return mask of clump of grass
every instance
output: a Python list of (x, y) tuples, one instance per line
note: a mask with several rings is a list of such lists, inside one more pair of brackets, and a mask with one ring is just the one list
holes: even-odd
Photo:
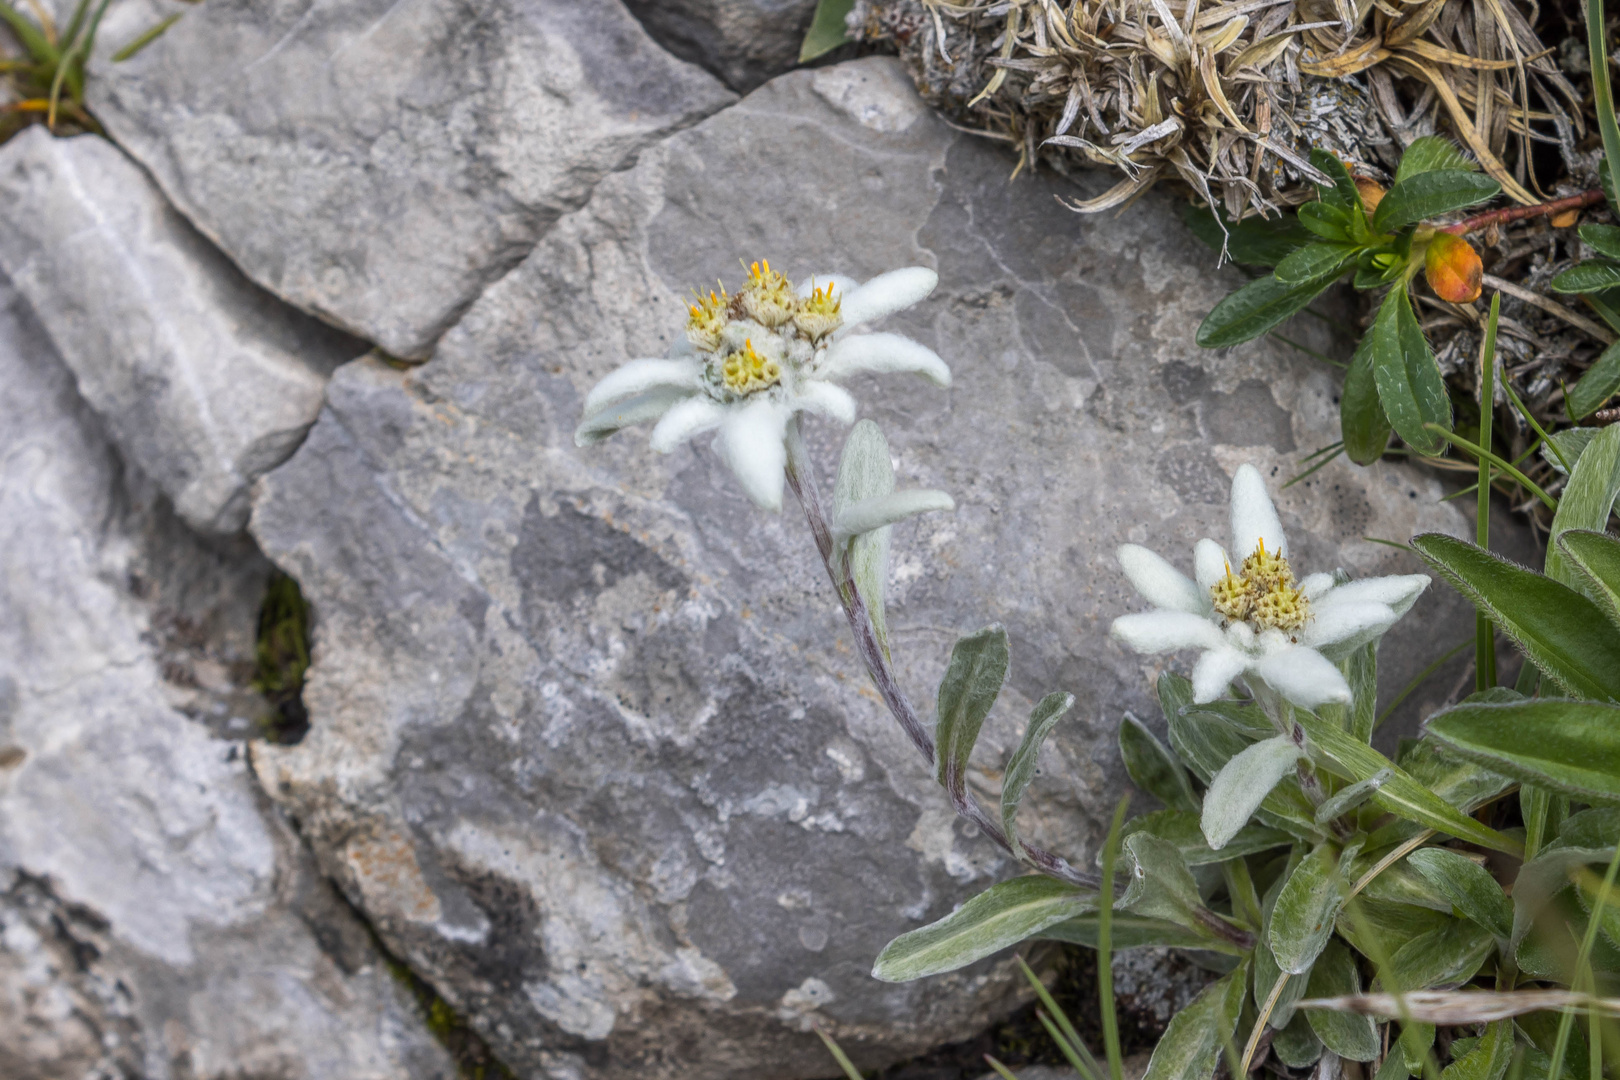
[(101, 0), (92, 11), (91, 0), (80, 0), (66, 25), (60, 27), (38, 0), (27, 0), (32, 18), (5, 1), (0, 0), (0, 19), (23, 54), (18, 58), (0, 59), (0, 85), (6, 85), (13, 100), (0, 100), (0, 143), (33, 123), (44, 123), (55, 133), (101, 132), (101, 127), (84, 107), (86, 65), (103, 15), (111, 0)]
[(259, 615), (253, 688), (267, 699), (274, 711), (262, 721), (261, 728), (267, 741), (280, 744), (298, 743), (308, 730), (309, 718), (302, 697), (310, 656), (311, 610), (296, 581), (288, 575), (278, 572), (270, 579)]

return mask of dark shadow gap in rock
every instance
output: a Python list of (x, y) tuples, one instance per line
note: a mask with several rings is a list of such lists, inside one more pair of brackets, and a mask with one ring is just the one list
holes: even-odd
[(265, 699), (272, 711), (261, 720), (260, 732), (267, 741), (280, 745), (293, 745), (302, 741), (310, 726), (308, 710), (302, 697), (309, 663), (314, 614), (296, 580), (278, 569), (269, 578), (259, 613), (255, 646), (255, 672), (252, 685)]

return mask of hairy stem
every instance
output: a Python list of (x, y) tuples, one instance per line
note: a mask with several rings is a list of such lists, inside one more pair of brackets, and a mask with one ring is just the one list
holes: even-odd
[[(855, 584), (846, 560), (836, 559), (831, 531), (796, 418), (788, 425), (786, 476), (805, 513), (809, 528), (849, 623), (857, 650), (883, 702), (931, 769), (938, 761), (934, 744), (926, 726), (899, 685), (891, 663), (879, 641), (866, 604)], [(1027, 844), (1020, 844), (1022, 856), (1045, 875), (1094, 889), (1100, 886), (1099, 876), (1076, 869), (1060, 856)], [(993, 821), (963, 784), (950, 794), (957, 812), (1013, 857), (1019, 857), (1000, 825)]]
[(1493, 225), (1500, 225), (1533, 217), (1555, 215), (1566, 211), (1582, 209), (1603, 202), (1604, 192), (1600, 188), (1586, 191), (1576, 195), (1536, 205), (1507, 208), (1487, 212), (1452, 225), (1441, 227), (1435, 230), (1461, 236)]

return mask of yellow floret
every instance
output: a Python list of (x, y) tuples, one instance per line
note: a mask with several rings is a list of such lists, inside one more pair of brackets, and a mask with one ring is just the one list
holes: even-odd
[(1241, 575), (1259, 592), (1263, 592), (1278, 584), (1289, 585), (1294, 584), (1294, 575), (1285, 556), (1268, 552), (1262, 538), (1255, 552), (1246, 558), (1242, 566)]
[(1269, 590), (1256, 598), (1254, 605), (1254, 621), (1260, 629), (1273, 628), (1286, 631), (1293, 631), (1302, 627), (1309, 617), (1309, 602), (1300, 590), (1290, 585), (1278, 583)]
[(706, 297), (698, 293), (696, 303), (689, 306), (689, 317), (686, 329), (688, 340), (698, 349), (711, 352), (718, 348), (722, 340), (722, 335), (728, 321), (727, 311), (731, 300), (722, 286), (718, 295), (711, 290)]
[(1228, 565), (1226, 576), (1210, 588), (1214, 610), (1229, 620), (1243, 621), (1248, 618), (1253, 608), (1253, 596), (1249, 584), (1245, 579), (1233, 575)]
[(737, 297), (737, 303), (744, 315), (769, 328), (775, 329), (792, 320), (799, 307), (799, 302), (791, 285), (783, 275), (771, 268), (767, 259), (751, 264), (747, 281)]
[(760, 355), (752, 346), (752, 340), (747, 340), (743, 349), (731, 353), (723, 362), (721, 372), (725, 386), (733, 392), (746, 395), (765, 389), (779, 382), (781, 373), (779, 365), (776, 361)]
[(841, 299), (834, 295), (833, 286), (830, 282), (826, 287), (813, 288), (811, 295), (799, 301), (799, 308), (793, 319), (795, 326), (811, 341), (817, 341), (836, 330), (842, 325), (841, 310)]

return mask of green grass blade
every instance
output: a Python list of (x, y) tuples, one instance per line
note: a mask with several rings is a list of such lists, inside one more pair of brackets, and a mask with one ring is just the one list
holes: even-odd
[(1129, 801), (1127, 794), (1118, 803), (1105, 844), (1103, 856), (1101, 902), (1099, 907), (1098, 958), (1099, 1002), (1110, 1080), (1123, 1080), (1122, 1057), (1111, 970), (1112, 943), (1111, 939), (1114, 893), (1115, 867), (1120, 845), (1120, 835)]
[(845, 1074), (846, 1080), (864, 1080), (861, 1074), (836, 1042), (824, 1031), (819, 1026), (814, 1029)]

